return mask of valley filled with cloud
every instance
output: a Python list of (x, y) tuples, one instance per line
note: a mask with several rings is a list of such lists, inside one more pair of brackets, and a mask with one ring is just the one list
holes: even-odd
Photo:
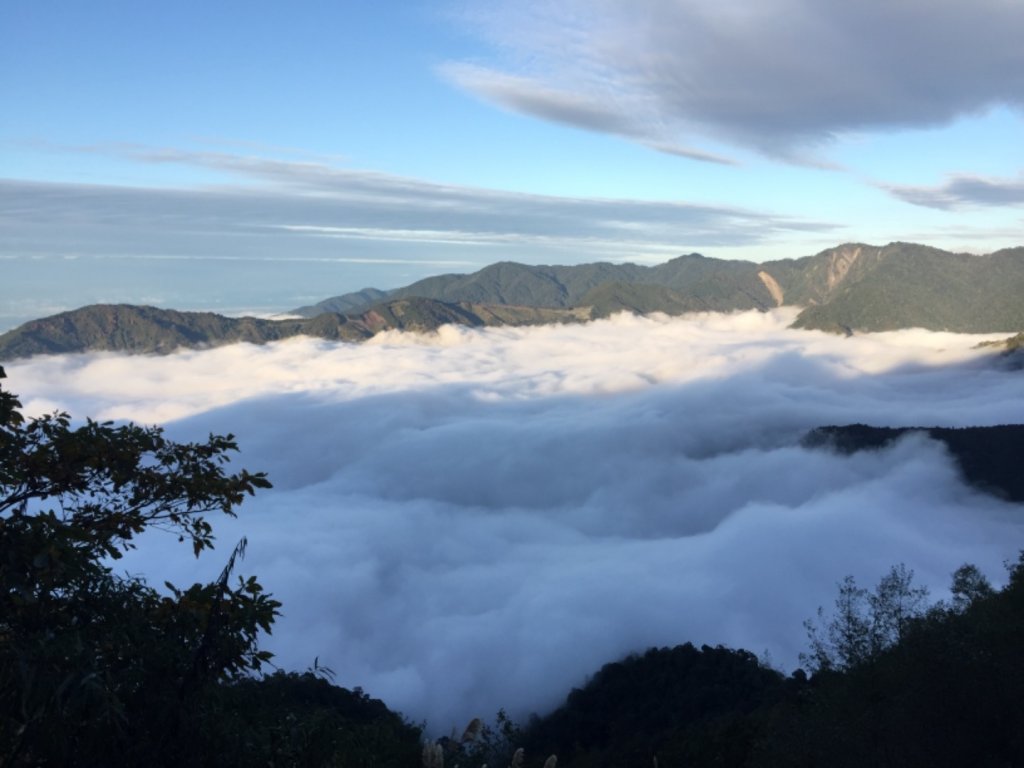
[(999, 584), (1004, 559), (1015, 559), (1024, 525), (1019, 508), (966, 486), (942, 445), (914, 435), (883, 451), (843, 455), (799, 445), (807, 429), (830, 424), (961, 426), (1024, 422), (1020, 375), (974, 345), (992, 337), (909, 331), (843, 337), (789, 329), (793, 310), (679, 317), (621, 315), (583, 325), (481, 330), (446, 327), (431, 337), (386, 332), (361, 345), (300, 338), (265, 346), (240, 345), (154, 357), (101, 354), (45, 357), (7, 364), (7, 388), (20, 394), (28, 415), (64, 408), (76, 416), (164, 424), (173, 440), (203, 440), (211, 432), (236, 434), (242, 452), (233, 466), (268, 472), (274, 487), (245, 502), (237, 519), (212, 519), (220, 546), (197, 561), (171, 538), (153, 531), (117, 567), (180, 584), (215, 578), (235, 541), (246, 535), (250, 546), (238, 572), (255, 575), (285, 606), (265, 646), (285, 669), (306, 669), (315, 659), (336, 671), (338, 685), (358, 686), (439, 733), (504, 707), (516, 718), (549, 710), (605, 662), (651, 646), (694, 642), (746, 648), (791, 671), (806, 643), (801, 623), (834, 599), (837, 581), (849, 574), (870, 585), (901, 561), (940, 599), (955, 567), (972, 561)]

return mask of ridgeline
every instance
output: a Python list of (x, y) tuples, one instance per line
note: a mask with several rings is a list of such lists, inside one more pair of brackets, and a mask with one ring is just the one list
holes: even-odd
[(202, 348), (238, 342), (264, 343), (299, 335), (346, 341), (360, 341), (386, 330), (432, 331), (447, 323), (477, 327), (587, 321), (620, 312), (681, 314), (702, 311), (766, 310), (781, 306), (801, 307), (793, 327), (849, 334), (915, 327), (965, 333), (1016, 333), (1024, 326), (1024, 246), (981, 256), (951, 253), (922, 245), (895, 243), (882, 247), (848, 243), (809, 257), (761, 263), (707, 258), (697, 254), (684, 255), (657, 266), (599, 263), (570, 266), (532, 266), (502, 261), (471, 274), (438, 275), (389, 292), (370, 287), (286, 312), (290, 319), (229, 318), (210, 313), (178, 311), (128, 305), (95, 305), (26, 323), (0, 336), (0, 359), (100, 350), (134, 353), (165, 353), (182, 348)]

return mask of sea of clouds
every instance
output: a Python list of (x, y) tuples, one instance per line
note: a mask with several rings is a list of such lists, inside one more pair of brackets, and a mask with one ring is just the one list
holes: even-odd
[(802, 622), (835, 598), (837, 581), (849, 573), (868, 586), (901, 561), (941, 598), (954, 568), (973, 561), (998, 584), (1024, 542), (1023, 510), (966, 487), (941, 446), (915, 435), (884, 451), (845, 456), (799, 447), (807, 429), (829, 424), (961, 426), (1024, 422), (1024, 379), (973, 347), (985, 337), (914, 331), (846, 337), (788, 329), (792, 311), (678, 318), (621, 316), (585, 325), (479, 330), (447, 327), (430, 336), (387, 333), (359, 346), (308, 339), (145, 357), (102, 354), (49, 357), (7, 364), (9, 390), (19, 393), (29, 414), (64, 408), (76, 415), (164, 424), (173, 439), (202, 440), (211, 432), (236, 434), (241, 450), (235, 465), (268, 472), (275, 486), (243, 504), (238, 519), (213, 519), (220, 546), (197, 561), (171, 538), (152, 531), (118, 567), (146, 574), (154, 584), (214, 578), (240, 536), (250, 542), (240, 573), (254, 574), (285, 606), (266, 645), (285, 669), (306, 669), (315, 658), (335, 671), (339, 685), (357, 686), (438, 732), (505, 708), (515, 717), (551, 709), (604, 663), (645, 648), (687, 642), (745, 647), (789, 671), (806, 643)]

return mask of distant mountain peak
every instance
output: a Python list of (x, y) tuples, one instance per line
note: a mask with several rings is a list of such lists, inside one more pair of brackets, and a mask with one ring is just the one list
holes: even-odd
[(128, 305), (96, 305), (26, 323), (0, 337), (0, 359), (91, 350), (161, 353), (184, 347), (203, 347), (242, 341), (262, 343), (301, 334), (356, 342), (388, 329), (430, 331), (446, 323), (473, 326), (576, 322), (621, 312), (680, 314), (697, 311), (765, 310), (780, 306), (803, 307), (793, 327), (850, 333), (914, 327), (961, 332), (1019, 332), (1024, 324), (1024, 248), (1007, 249), (982, 258), (909, 243), (891, 243), (882, 247), (847, 242), (813, 256), (761, 263), (710, 258), (691, 252), (655, 266), (601, 262), (569, 266), (529, 265), (508, 261), (495, 263), (473, 273), (438, 275), (389, 292), (367, 288), (294, 310), (297, 319), (226, 318), (212, 313), (186, 312)]

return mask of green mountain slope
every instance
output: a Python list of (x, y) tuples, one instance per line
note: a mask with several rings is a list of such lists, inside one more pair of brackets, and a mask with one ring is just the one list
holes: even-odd
[[(532, 266), (507, 262), (498, 263), (471, 274), (451, 274), (432, 277), (387, 293), (390, 298), (424, 297), (442, 301), (556, 308), (593, 307), (595, 316), (604, 316), (619, 309), (643, 312), (729, 311), (789, 306), (805, 307), (794, 326), (832, 331), (876, 331), (912, 327), (963, 332), (1012, 332), (1024, 327), (1024, 302), (1017, 300), (1024, 290), (1024, 248), (1007, 249), (985, 257), (951, 253), (923, 245), (896, 243), (881, 247), (851, 242), (808, 257), (759, 263), (708, 258), (692, 253), (656, 266), (598, 263), (573, 266)], [(362, 311), (376, 295), (365, 291), (333, 298), (294, 312), (309, 316), (327, 310)]]
[(607, 317), (618, 312), (627, 311), (639, 314), (658, 312), (675, 315), (696, 311), (707, 311), (709, 306), (703, 300), (685, 296), (664, 286), (613, 282), (600, 285), (587, 292), (582, 299), (583, 304), (590, 307), (594, 317)]
[[(448, 274), (431, 277), (386, 293), (389, 298), (423, 297), (441, 301), (551, 308), (587, 307), (593, 291), (609, 284), (656, 287), (673, 293), (638, 290), (635, 294), (648, 296), (638, 303), (651, 307), (644, 311), (687, 311), (698, 310), (729, 311), (739, 309), (765, 308), (777, 305), (758, 273), (760, 268), (751, 262), (713, 259), (691, 254), (675, 258), (664, 264), (651, 267), (628, 264), (595, 263), (569, 266), (526, 265), (512, 262), (500, 262), (470, 274)], [(365, 309), (381, 292), (366, 288), (360, 292), (331, 298), (317, 304), (292, 310), (295, 315), (312, 316), (324, 311), (353, 311)], [(657, 306), (655, 299), (660, 295), (666, 298), (665, 306)], [(358, 303), (366, 295), (365, 304)]]
[(951, 253), (918, 245), (897, 243), (880, 248), (868, 246), (847, 246), (820, 254), (807, 264), (794, 282), (796, 303), (811, 304), (796, 320), (795, 327), (834, 330), (880, 331), (911, 327), (972, 333), (1015, 331), (1024, 326), (1024, 248), (1007, 249), (984, 257)]
[(388, 292), (373, 288), (365, 288), (359, 291), (331, 298), (313, 305), (301, 307), (290, 313), (308, 317), (313, 317), (326, 312), (340, 314), (356, 312), (385, 301), (389, 298)]
[[(533, 266), (510, 262), (500, 262), (470, 274), (448, 274), (430, 277), (387, 293), (370, 289), (327, 299), (314, 305), (295, 309), (292, 313), (309, 317), (324, 311), (337, 311), (343, 306), (345, 311), (361, 311), (384, 297), (393, 298), (421, 297), (450, 302), (466, 302), (490, 305), (566, 308), (580, 306), (582, 297), (594, 287), (613, 281), (631, 283), (648, 269), (631, 264), (594, 263), (575, 266)], [(364, 294), (368, 296), (361, 306), (358, 301)]]
[(702, 303), (702, 308), (711, 311), (727, 311), (770, 308), (778, 305), (759, 273), (763, 271), (762, 266), (745, 261), (708, 258), (695, 254), (675, 258), (664, 264), (649, 268), (638, 283), (662, 286), (691, 301)]
[(129, 351), (144, 353), (164, 353), (180, 347), (196, 347), (240, 341), (264, 341), (292, 336), (305, 321), (287, 321), (277, 322), (252, 318), (233, 319), (210, 313), (181, 312), (143, 306), (121, 305), (96, 305), (26, 323), (0, 337), (0, 354), (6, 359), (42, 354), (53, 354), (91, 350)]
[(112, 351), (142, 354), (163, 354), (185, 348), (205, 348), (240, 342), (260, 344), (301, 335), (340, 341), (361, 341), (387, 330), (429, 332), (447, 324), (469, 326), (526, 325), (587, 320), (591, 314), (581, 311), (446, 303), (429, 299), (412, 298), (387, 301), (357, 314), (323, 313), (313, 318), (271, 320), (248, 317), (230, 318), (211, 313), (186, 312), (131, 305), (94, 305), (27, 323), (0, 336), (0, 359), (7, 360), (43, 354), (58, 354), (91, 351)]
[(389, 292), (368, 288), (293, 311), (299, 319), (267, 320), (123, 305), (98, 305), (27, 323), (0, 337), (0, 359), (86, 350), (111, 350), (152, 353), (244, 341), (262, 343), (301, 334), (333, 339), (358, 340), (387, 329), (432, 330), (446, 323), (474, 326), (580, 321), (624, 311), (676, 315), (696, 311), (764, 310), (779, 306), (803, 307), (793, 327), (851, 333), (913, 327), (960, 332), (1016, 332), (1024, 327), (1024, 248), (1007, 249), (984, 257), (951, 253), (921, 245), (896, 243), (881, 247), (852, 243), (829, 249), (814, 256), (762, 263), (706, 258), (697, 254), (684, 255), (657, 266), (599, 263), (570, 266), (532, 266), (503, 261), (471, 274), (438, 275)]

